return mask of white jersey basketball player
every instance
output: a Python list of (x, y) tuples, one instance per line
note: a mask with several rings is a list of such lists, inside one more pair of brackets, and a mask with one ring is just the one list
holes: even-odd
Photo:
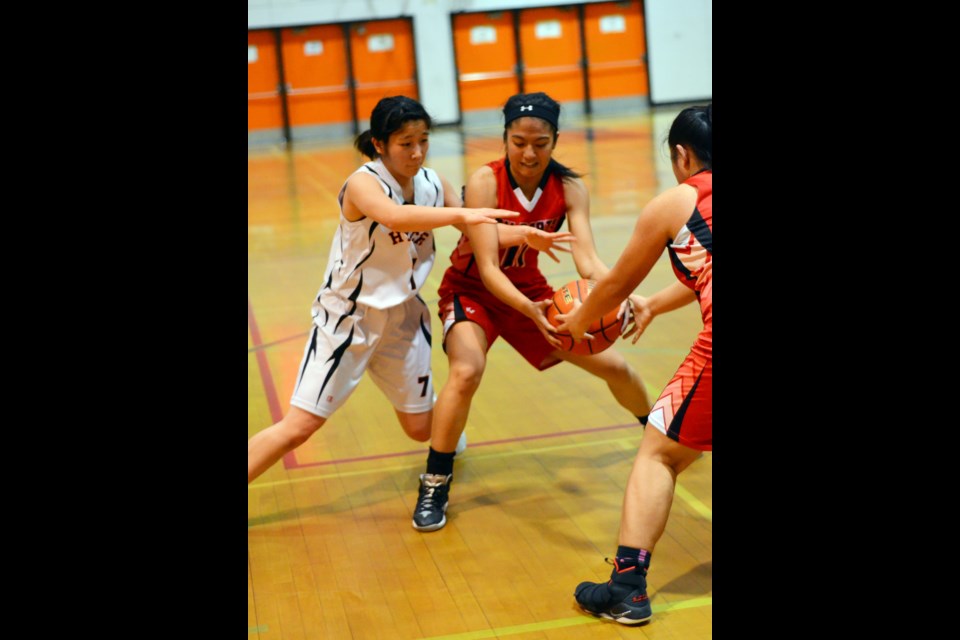
[(323, 283), (312, 307), (314, 325), (306, 344), (290, 409), (283, 419), (248, 440), (248, 483), (301, 443), (305, 442), (354, 391), (365, 370), (392, 404), (407, 436), (421, 442), (429, 440), (434, 397), (430, 364), (431, 333), (428, 309), (418, 294), (434, 262), (435, 247), (432, 229), (446, 225), (496, 224), (497, 219), (515, 218), (518, 214), (502, 209), (463, 209), (459, 196), (446, 179), (422, 166), (429, 146), (430, 117), (417, 101), (401, 96), (381, 99), (370, 116), (371, 129), (358, 136), (354, 145), (371, 160), (347, 178), (340, 192), (340, 224), (335, 235)]

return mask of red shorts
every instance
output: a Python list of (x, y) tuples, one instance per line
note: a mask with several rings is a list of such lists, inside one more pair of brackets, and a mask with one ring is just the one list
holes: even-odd
[[(486, 336), (488, 351), (499, 335), (533, 366), (539, 370), (544, 370), (561, 362), (553, 353), (556, 349), (546, 341), (536, 324), (526, 316), (501, 301), (486, 289), (481, 280), (464, 276), (451, 268), (447, 268), (439, 289), (439, 316), (443, 325), (444, 349), (447, 332), (455, 323), (466, 320), (475, 322), (483, 329)], [(555, 290), (544, 280), (530, 285), (522, 285), (514, 283), (521, 292), (534, 302), (552, 298)]]
[(693, 347), (650, 411), (647, 425), (652, 425), (673, 440), (690, 448), (702, 451), (712, 451), (712, 321), (701, 333)]

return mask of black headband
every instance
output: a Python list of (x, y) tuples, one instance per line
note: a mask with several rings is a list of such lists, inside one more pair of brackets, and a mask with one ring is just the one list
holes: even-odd
[(551, 108), (534, 104), (532, 105), (522, 105), (510, 108), (504, 112), (505, 120), (505, 126), (517, 118), (528, 116), (537, 117), (547, 121), (552, 124), (555, 130), (559, 130), (558, 125), (558, 121), (559, 111)]

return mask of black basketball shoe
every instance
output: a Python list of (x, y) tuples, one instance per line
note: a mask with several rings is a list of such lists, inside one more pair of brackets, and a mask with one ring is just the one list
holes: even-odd
[(412, 523), (413, 527), (420, 531), (433, 531), (442, 528), (446, 523), (445, 512), (447, 508), (449, 487), (452, 480), (452, 474), (447, 475), (435, 474), (420, 474), (420, 484), (418, 500), (414, 511)]
[(636, 565), (621, 567), (615, 559), (610, 581), (605, 583), (583, 582), (578, 585), (575, 591), (575, 599), (583, 610), (596, 616), (607, 618), (626, 625), (635, 625), (648, 621), (652, 616), (651, 606), (646, 591), (646, 570)]

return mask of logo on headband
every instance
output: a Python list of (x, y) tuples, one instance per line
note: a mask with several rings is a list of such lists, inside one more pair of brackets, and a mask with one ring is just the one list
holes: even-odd
[(532, 111), (533, 109), (533, 105), (528, 105), (526, 106), (522, 106), (518, 109), (522, 112), (526, 110), (527, 111)]

